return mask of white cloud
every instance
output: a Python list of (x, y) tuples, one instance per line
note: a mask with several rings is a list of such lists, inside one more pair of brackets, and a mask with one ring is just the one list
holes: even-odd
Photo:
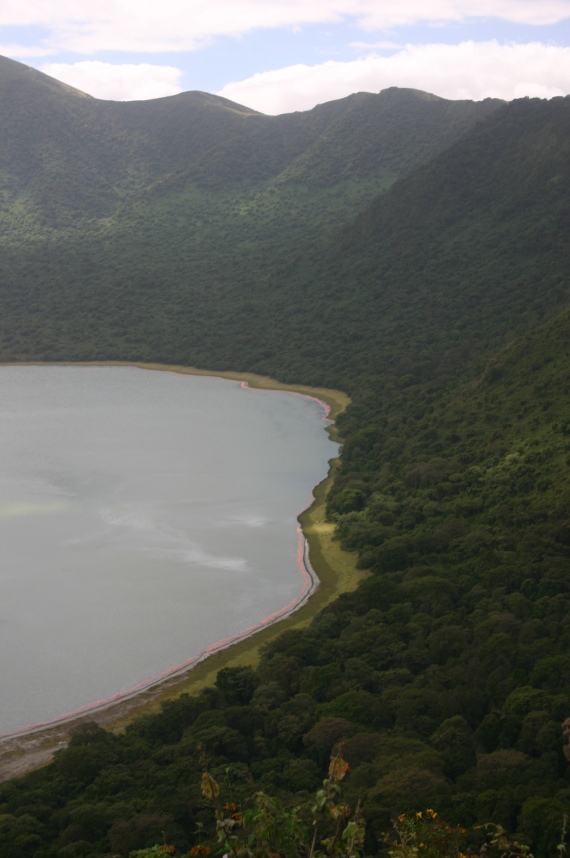
[(273, 28), (318, 22), (327, 22), (341, 19), (339, 9), (355, 0), (316, 0), (312, 5), (303, 0), (182, 0), (163, 0), (159, 3), (149, 0), (82, 0), (81, 6), (68, 0), (3, 0), (0, 10), (0, 25), (34, 25), (46, 28), (51, 32), (47, 42), (55, 49), (75, 51), (79, 53), (94, 53), (100, 50), (145, 51), (149, 52), (187, 50), (202, 46), (215, 36), (239, 36), (257, 28)]
[(91, 54), (101, 50), (146, 51), (190, 50), (201, 46), (217, 36), (238, 36), (259, 28), (297, 27), (301, 25), (349, 20), (366, 30), (383, 30), (401, 25), (469, 21), (478, 18), (498, 18), (512, 22), (539, 25), (556, 23), (570, 16), (568, 0), (429, 0), (328, 0), (229, 0), (133, 0), (83, 0), (80, 5), (74, 0), (3, 0), (0, 9), (0, 25), (35, 25), (49, 30), (46, 42), (51, 48)]
[(318, 104), (360, 91), (377, 92), (390, 86), (409, 87), (423, 90), (446, 98), (479, 100), (489, 96), (510, 100), (528, 95), (546, 98), (570, 93), (570, 49), (548, 46), (538, 43), (504, 46), (495, 41), (480, 43), (469, 41), (456, 45), (436, 44), (421, 46), (410, 46), (389, 57), (370, 56), (350, 62), (329, 61), (313, 67), (301, 64), (257, 74), (245, 80), (228, 84), (217, 94), (265, 113), (276, 114), (309, 109)]
[(180, 80), (182, 75), (181, 70), (174, 67), (148, 64), (128, 64), (116, 65), (95, 61), (85, 61), (72, 64), (58, 63), (47, 63), (40, 68), (43, 72), (97, 98), (111, 100), (143, 100), (171, 95), (181, 92)]
[(362, 9), (358, 16), (361, 26), (369, 30), (420, 23), (464, 22), (474, 19), (491, 18), (533, 25), (542, 25), (556, 23), (570, 16), (570, 11), (567, 0), (432, 0), (428, 3), (424, 0), (385, 0), (381, 3), (365, 0), (360, 4)]
[(378, 50), (391, 49), (396, 49), (402, 46), (400, 44), (388, 41), (382, 41), (371, 43), (355, 41), (349, 43), (349, 47), (361, 50), (366, 50), (368, 51), (378, 49)]
[(47, 56), (54, 53), (52, 49), (39, 45), (31, 45), (33, 46), (11, 43), (13, 44), (0, 44), (0, 56), (15, 58), (23, 58)]

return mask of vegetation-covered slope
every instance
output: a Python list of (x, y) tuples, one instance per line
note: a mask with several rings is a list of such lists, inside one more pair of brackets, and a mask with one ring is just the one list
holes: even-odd
[[(197, 188), (144, 197), (106, 227), (78, 234), (63, 231), (49, 239), (28, 236), (25, 246), (5, 244), (1, 292), (6, 328), (0, 353), (4, 359), (133, 359), (197, 365), (219, 369), (247, 369), (294, 381), (340, 386), (350, 391), (364, 375), (374, 385), (406, 375), (423, 378), (434, 375), (540, 321), (567, 297), (569, 100), (524, 100), (501, 107), (417, 172), (397, 182), (354, 219), (307, 245), (308, 238), (331, 224), (320, 219), (324, 194), (335, 209), (333, 223), (351, 211), (345, 195), (336, 196), (336, 190), (301, 189), (292, 208), (288, 187), (274, 191), (270, 210), (258, 202), (240, 203), (226, 189), (216, 193)], [(219, 213), (224, 198), (229, 208)]]
[[(0, 355), (4, 360), (52, 357), (77, 359), (88, 352), (136, 358), (149, 344), (156, 358), (157, 345), (173, 340), (164, 334), (171, 313), (178, 321), (169, 359), (187, 363), (216, 359), (214, 342), (208, 356), (193, 341), (210, 337), (235, 311), (247, 316), (252, 301), (258, 302), (257, 286), (273, 269), (345, 222), (380, 191), (439, 151), (502, 103), (451, 102), (411, 90), (388, 90), (378, 95), (360, 94), (298, 114), (270, 118), (206, 93), (189, 93), (148, 102), (114, 103), (87, 98), (20, 64), (5, 59), (0, 62), (0, 106), (4, 119), (0, 132), (1, 189), (0, 240), (3, 262), (0, 285), (6, 338), (0, 345)], [(262, 310), (260, 327), (274, 323)], [(50, 317), (48, 324), (35, 325), (34, 319)]]
[[(35, 158), (31, 182), (12, 147), (1, 166), (10, 179), (2, 249), (2, 359), (135, 359), (268, 373), (282, 380), (343, 387), (354, 401), (337, 423), (346, 443), (327, 509), (343, 546), (358, 552), (369, 579), (325, 610), (307, 630), (286, 634), (268, 647), (258, 670), (234, 669), (219, 676), (216, 689), (166, 705), (162, 715), (134, 722), (122, 737), (88, 729), (45, 770), (0, 787), (0, 841), (6, 858), (123, 855), (167, 836), (181, 853), (202, 838), (196, 828), (210, 820), (198, 783), (203, 752), (215, 774), (244, 802), (260, 786), (292, 802), (319, 785), (330, 750), (341, 740), (352, 770), (345, 789), (351, 802), (361, 797), (368, 827), (366, 854), (378, 855), (392, 816), (431, 806), (465, 827), (492, 819), (518, 833), (540, 858), (554, 854), (570, 793), (560, 722), (569, 715), (570, 446), (568, 264), (570, 99), (482, 105), (478, 123), (471, 108), (406, 90), (356, 96), (298, 115), (268, 118), (200, 93), (136, 105), (105, 105), (41, 80), (65, 129), (63, 163), (73, 163), (71, 190), (46, 228), (42, 160)], [(68, 216), (94, 171), (98, 173), (106, 145), (112, 169), (100, 183), (101, 209), (87, 201), (77, 222)], [(88, 124), (99, 110), (91, 166), (72, 160), (75, 117)], [(133, 184), (127, 188), (120, 163), (125, 151), (133, 165)], [(55, 134), (48, 109), (41, 152)]]
[[(336, 373), (346, 372), (346, 384), (363, 370), (382, 384), (406, 374), (418, 380), (447, 372), (526, 327), (533, 326), (568, 300), (568, 263), (570, 247), (570, 99), (555, 99), (549, 102), (525, 99), (504, 106), (438, 156), (373, 201), (360, 215), (269, 284), (277, 286), (286, 328), (282, 338), (297, 345), (299, 369), (307, 359), (313, 366), (328, 361)], [(312, 330), (311, 307), (324, 307), (316, 331)], [(340, 348), (343, 355), (343, 369), (333, 360)], [(304, 338), (295, 334), (304, 327)]]
[(23, 232), (53, 233), (65, 228), (81, 232), (87, 225), (91, 232), (102, 218), (120, 215), (144, 193), (146, 218), (153, 220), (153, 201), (176, 192), (184, 198), (187, 217), (193, 214), (193, 190), (207, 190), (212, 197), (221, 194), (218, 216), (222, 217), (229, 201), (262, 193), (274, 182), (298, 190), (300, 185), (339, 187), (341, 193), (369, 199), (376, 191), (431, 157), (502, 102), (452, 102), (412, 90), (389, 90), (378, 95), (358, 94), (305, 112), (271, 118), (217, 96), (195, 91), (148, 101), (122, 103), (96, 100), (19, 63), (0, 57), (0, 108), (3, 118), (0, 134), (1, 189), (3, 193), (3, 233), (15, 240), (28, 238)]

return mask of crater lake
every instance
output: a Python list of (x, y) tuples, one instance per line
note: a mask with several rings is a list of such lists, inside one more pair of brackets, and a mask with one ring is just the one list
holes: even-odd
[(327, 475), (329, 461), (339, 450), (326, 433), (325, 408), (317, 400), (295, 394), (241, 387), (240, 383), (215, 378), (118, 366), (0, 366), (0, 532), (2, 547), (0, 566), (0, 734), (52, 720), (135, 688), (199, 656), (206, 648), (253, 627), (298, 600), (306, 587), (298, 561), (297, 515), (312, 501), (312, 488)]

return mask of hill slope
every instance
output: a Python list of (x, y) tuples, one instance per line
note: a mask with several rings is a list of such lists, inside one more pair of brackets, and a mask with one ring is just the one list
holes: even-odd
[[(286, 190), (274, 192), (271, 217), (259, 202), (248, 205), (226, 197), (229, 209), (222, 215), (219, 204), (225, 197), (202, 190), (148, 193), (101, 229), (61, 234), (49, 239), (28, 237), (24, 250), (12, 243), (5, 245), (2, 293), (7, 329), (2, 346), (3, 359), (138, 359), (257, 371), (292, 381), (302, 380), (354, 389), (355, 379), (366, 376), (373, 385), (408, 374), (418, 379), (447, 372), (470, 354), (478, 354), (537, 322), (568, 299), (569, 99), (522, 100), (499, 108), (423, 167), (397, 182), (339, 230), (311, 242), (310, 235), (326, 229), (321, 219), (311, 233), (311, 213), (322, 197), (303, 188), (309, 210), (301, 217)], [(349, 211), (336, 201), (334, 219)]]
[(142, 102), (109, 102), (93, 99), (15, 61), (0, 58), (0, 109), (4, 118), (0, 132), (1, 186), (4, 196), (4, 231), (13, 231), (13, 214), (26, 215), (28, 228), (78, 227), (77, 218), (89, 218), (91, 230), (98, 218), (109, 217), (150, 189), (163, 195), (191, 184), (210, 191), (242, 191), (245, 185), (257, 187), (278, 179), (280, 184), (341, 185), (348, 181), (369, 183), (368, 195), (429, 158), (501, 102), (452, 102), (409, 90), (351, 96), (304, 113), (270, 117), (208, 93), (193, 92)]

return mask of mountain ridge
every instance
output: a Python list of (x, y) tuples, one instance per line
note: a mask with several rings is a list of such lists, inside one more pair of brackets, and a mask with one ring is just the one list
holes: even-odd
[[(496, 104), (470, 104), (459, 106), (438, 98), (436, 111), (456, 114), (455, 130), (437, 131), (438, 118), (429, 111), (418, 112), (417, 105), (426, 102), (424, 97), (405, 95), (394, 108), (394, 93), (366, 96), (366, 111), (359, 96), (352, 96), (301, 113), (269, 117), (215, 95), (191, 92), (148, 101), (128, 102), (109, 102), (91, 98), (77, 98), (78, 93), (14, 61), (4, 60), (0, 68), (0, 107), (6, 120), (0, 132), (0, 157), (8, 174), (0, 186), (7, 201), (15, 183), (20, 196), (19, 215), (26, 190), (31, 192), (32, 204), (47, 212), (44, 222), (65, 218), (61, 225), (70, 227), (70, 214), (92, 217), (94, 213), (107, 217), (135, 190), (142, 190), (152, 179), (181, 176), (215, 190), (222, 183), (264, 182), (276, 177), (312, 146), (318, 146), (319, 137), (345, 116), (342, 135), (368, 126), (371, 113), (379, 118), (368, 130), (369, 139), (361, 147), (358, 177), (382, 186), (385, 180), (363, 165), (379, 122), (394, 125), (403, 109), (418, 137), (429, 131), (430, 140), (417, 149), (411, 134), (403, 148), (408, 164), (394, 151), (388, 159), (401, 161), (399, 168), (388, 167), (390, 175), (407, 170), (446, 143), (450, 133), (457, 135)], [(310, 180), (318, 150), (303, 170), (297, 166), (295, 180), (301, 182)], [(358, 151), (358, 133), (350, 138), (354, 158)], [(16, 78), (21, 90), (14, 100), (11, 81)], [(328, 169), (328, 176), (342, 172), (333, 162)], [(86, 195), (83, 189), (88, 183), (99, 187)], [(339, 166), (345, 160), (342, 150), (335, 156)], [(60, 197), (59, 207), (50, 203), (50, 197)], [(45, 188), (41, 194), (35, 175)], [(33, 121), (34, 135), (27, 133)]]

